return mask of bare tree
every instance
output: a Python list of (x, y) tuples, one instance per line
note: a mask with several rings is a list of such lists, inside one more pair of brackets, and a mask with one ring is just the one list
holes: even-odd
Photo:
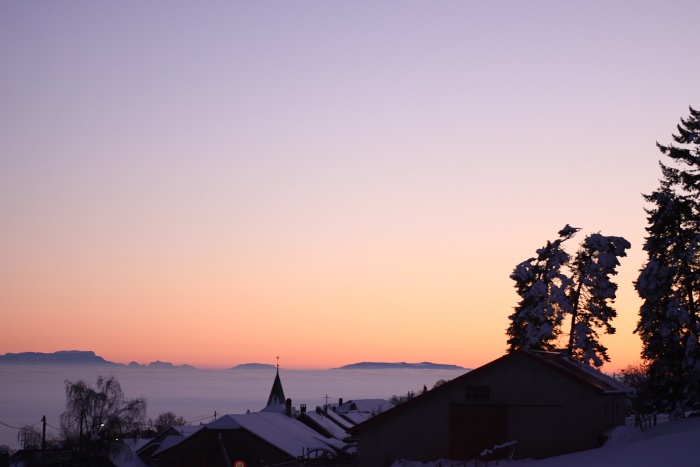
[(23, 449), (28, 450), (37, 449), (41, 448), (42, 442), (42, 435), (40, 431), (34, 426), (30, 425), (25, 425), (20, 428), (20, 434), (22, 446)]
[(61, 428), (63, 440), (74, 452), (76, 461), (82, 465), (91, 465), (107, 456), (110, 450), (119, 450), (120, 442), (125, 436), (138, 433), (146, 412), (146, 401), (142, 399), (125, 399), (119, 383), (112, 375), (106, 379), (99, 375), (95, 388), (82, 381), (72, 382), (66, 380), (66, 410), (61, 416)]
[(160, 414), (154, 419), (149, 419), (148, 425), (152, 427), (156, 432), (160, 432), (164, 430), (173, 426), (184, 426), (188, 424), (184, 417), (178, 416), (172, 411), (167, 411)]

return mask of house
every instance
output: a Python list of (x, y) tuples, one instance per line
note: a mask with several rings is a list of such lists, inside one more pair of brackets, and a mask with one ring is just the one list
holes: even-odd
[(563, 353), (517, 350), (365, 421), (349, 430), (356, 440), (358, 464), (362, 466), (388, 465), (400, 459), (426, 462), (442, 458), (465, 460), (476, 458), (485, 450), (501, 444), (514, 445), (516, 458), (543, 458), (601, 446), (606, 431), (625, 422), (625, 397), (632, 391), (629, 387), (588, 366), (569, 360)]
[(196, 427), (174, 427), (160, 434), (136, 453), (151, 466), (230, 466), (241, 460), (247, 466), (273, 465), (309, 461), (330, 464), (342, 462), (354, 456), (354, 443), (344, 442), (348, 437), (347, 430), (320, 411), (307, 414), (304, 405), (299, 416), (295, 418), (290, 399), (285, 399), (278, 369), (266, 407), (258, 412), (226, 415), (210, 423)]
[[(345, 441), (350, 437), (347, 431), (352, 425), (347, 422), (342, 423), (332, 417), (332, 415), (329, 416), (329, 411), (322, 410), (321, 407), (317, 407), (315, 411), (309, 412), (303, 411), (296, 419), (308, 426), (319, 433), (327, 437)], [(331, 411), (330, 414), (335, 413)]]
[[(352, 427), (359, 423), (351, 421), (347, 414), (344, 415), (337, 412), (337, 408), (331, 406), (331, 410), (326, 410), (328, 409), (322, 411), (323, 416), (339, 426), (346, 432)], [(316, 411), (321, 410), (319, 406)]]
[(354, 425), (361, 423), (371, 418), (376, 415), (394, 407), (392, 403), (383, 399), (361, 399), (359, 400), (350, 400), (337, 406), (334, 411), (345, 419), (349, 421)]
[(233, 465), (237, 461), (243, 461), (248, 466), (259, 466), (279, 464), (294, 461), (301, 458), (335, 458), (345, 445), (340, 441), (325, 437), (295, 419), (278, 412), (252, 412), (254, 413), (226, 415), (204, 426), (198, 431), (183, 439), (178, 443), (155, 452), (151, 457), (151, 464), (156, 465), (179, 466), (222, 466)]
[(327, 404), (322, 407), (316, 407), (315, 411), (307, 412), (303, 406), (301, 413), (296, 418), (301, 422), (327, 437), (338, 439), (348, 444), (344, 449), (345, 453), (355, 453), (355, 441), (349, 436), (349, 429), (358, 424), (394, 406), (391, 402), (381, 399), (367, 399), (351, 400), (344, 403), (341, 398), (338, 404)]
[(195, 426), (174, 426), (166, 429), (159, 433), (136, 451), (139, 457), (143, 459), (150, 459), (157, 456), (161, 452), (169, 448), (178, 444), (191, 435), (202, 429), (203, 425)]

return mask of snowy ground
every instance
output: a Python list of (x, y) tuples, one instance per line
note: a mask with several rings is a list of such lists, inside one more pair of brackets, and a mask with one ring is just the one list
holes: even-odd
[[(662, 422), (644, 432), (632, 427), (620, 427), (611, 432), (609, 441), (601, 448), (540, 460), (499, 461), (499, 465), (506, 467), (557, 467), (561, 466), (572, 467), (612, 466), (648, 467), (669, 466), (679, 467), (700, 465), (700, 455), (698, 449), (700, 438), (700, 417), (672, 421)], [(446, 467), (466, 464), (442, 460), (444, 461), (424, 464), (404, 461), (396, 462), (393, 467)], [(472, 460), (466, 466), (470, 467), (475, 465)], [(497, 462), (493, 461), (488, 464), (494, 467)], [(479, 463), (479, 467), (487, 464)]]

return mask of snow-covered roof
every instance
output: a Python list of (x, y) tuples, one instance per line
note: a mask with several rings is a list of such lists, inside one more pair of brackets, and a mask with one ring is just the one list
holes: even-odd
[(154, 455), (172, 447), (178, 444), (204, 427), (203, 425), (189, 425), (185, 426), (174, 426), (167, 429), (162, 432), (157, 436), (135, 450), (137, 452), (143, 452), (150, 449), (154, 451), (150, 455)]
[(381, 399), (359, 399), (357, 400), (350, 400), (336, 407), (336, 412), (354, 424), (359, 424), (373, 417), (394, 407), (394, 406), (391, 402)]
[(551, 352), (524, 350), (523, 352), (536, 357), (544, 361), (548, 364), (591, 386), (595, 387), (600, 393), (607, 394), (625, 394), (633, 392), (632, 388), (594, 368), (579, 362), (571, 360), (564, 354), (560, 352)]
[(171, 435), (164, 438), (160, 443), (158, 447), (154, 452), (153, 455), (156, 455), (163, 451), (172, 447), (178, 444), (183, 441), (187, 437), (178, 435)]
[(328, 418), (332, 420), (346, 430), (354, 425), (350, 421), (338, 414), (332, 410), (328, 410), (325, 414)]
[(335, 439), (327, 438), (295, 419), (279, 413), (267, 412), (255, 412), (244, 414), (234, 414), (226, 415), (204, 426), (208, 429), (224, 430), (229, 429), (243, 429), (266, 441), (291, 456), (299, 456), (310, 450), (325, 450), (332, 453), (344, 447), (344, 443)]
[(301, 416), (307, 418), (327, 432), (333, 437), (341, 440), (346, 438), (349, 436), (346, 430), (328, 416), (334, 412), (330, 411), (326, 413), (320, 413), (313, 411), (315, 412), (306, 412)]
[(122, 440), (123, 444), (128, 449), (115, 451), (111, 451), (108, 453), (108, 457), (112, 464), (117, 467), (149, 467), (140, 457), (136, 455), (136, 451), (148, 443), (149, 439), (138, 438), (136, 439), (126, 439)]
[(200, 425), (184, 425), (180, 426), (176, 426), (170, 427), (174, 430), (175, 430), (182, 435), (186, 437), (200, 430), (204, 426)]
[(354, 411), (377, 414), (393, 407), (392, 403), (383, 399), (359, 399), (355, 400), (350, 400), (337, 407), (336, 411), (343, 414)]
[(267, 406), (260, 410), (260, 412), (282, 413), (283, 415), (286, 411), (286, 405), (282, 403), (278, 403), (274, 402), (267, 405)]

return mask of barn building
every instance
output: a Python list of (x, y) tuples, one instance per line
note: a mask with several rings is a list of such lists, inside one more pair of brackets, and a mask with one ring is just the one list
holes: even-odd
[(386, 466), (400, 459), (426, 462), (439, 459), (466, 460), (476, 458), (484, 451), (501, 445), (515, 450), (514, 458), (544, 458), (600, 446), (607, 430), (625, 423), (625, 398), (631, 392), (630, 388), (597, 370), (569, 359), (563, 353), (517, 350), (435, 388), (351, 428), (350, 432), (357, 441), (357, 457), (360, 466)]

